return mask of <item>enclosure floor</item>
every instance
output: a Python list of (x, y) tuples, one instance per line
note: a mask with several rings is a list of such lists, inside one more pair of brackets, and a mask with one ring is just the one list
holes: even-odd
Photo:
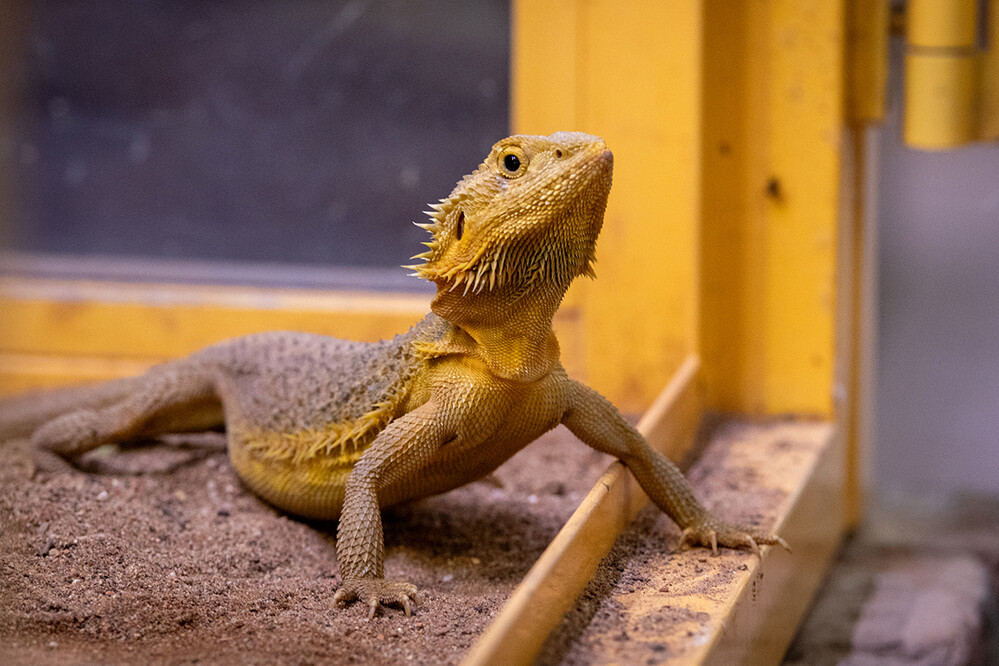
[[(242, 487), (221, 452), (163, 444), (118, 452), (96, 451), (88, 460), (92, 473), (61, 473), (28, 480), (24, 442), (0, 443), (0, 633), (0, 662), (7, 664), (68, 663), (225, 663), (458, 663), (609, 463), (560, 427), (520, 453), (489, 478), (443, 495), (386, 512), (387, 575), (412, 581), (421, 588), (420, 602), (412, 619), (390, 608), (368, 623), (364, 607), (329, 608), (339, 578), (333, 548), (333, 526), (295, 521), (262, 503)], [(682, 607), (669, 607), (678, 594), (707, 595), (721, 579), (704, 571), (738, 570), (749, 554), (723, 550), (719, 559), (702, 550), (682, 550), (677, 528), (654, 509), (646, 509), (602, 566), (597, 578), (545, 648), (543, 662), (591, 663), (622, 658), (665, 659), (661, 640), (642, 635), (642, 631), (685, 633), (692, 618)], [(818, 438), (815, 424), (728, 424), (719, 430), (689, 473), (696, 490), (715, 511), (733, 520), (769, 526), (787, 494), (768, 481), (765, 468), (776, 458), (766, 453), (754, 463), (739, 453), (739, 442), (760, 442), (789, 459), (808, 455)], [(653, 606), (654, 618), (635, 628), (628, 623)]]

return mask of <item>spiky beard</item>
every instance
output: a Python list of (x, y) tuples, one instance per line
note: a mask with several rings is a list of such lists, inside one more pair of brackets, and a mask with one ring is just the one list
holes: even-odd
[(571, 224), (550, 223), (532, 233), (522, 231), (516, 235), (510, 232), (511, 225), (497, 226), (488, 233), (473, 256), (446, 267), (441, 265), (448, 246), (456, 241), (456, 227), (464, 223), (464, 213), (460, 210), (460, 196), (457, 201), (448, 199), (432, 205), (427, 213), (431, 222), (416, 224), (432, 234), (432, 240), (424, 243), (429, 250), (412, 257), (425, 262), (405, 267), (413, 270), (413, 276), (429, 280), (449, 292), (461, 290), (462, 295), (499, 291), (510, 285), (518, 298), (539, 283), (567, 284), (578, 275), (593, 276), (593, 243), (578, 248), (578, 239), (574, 244)]

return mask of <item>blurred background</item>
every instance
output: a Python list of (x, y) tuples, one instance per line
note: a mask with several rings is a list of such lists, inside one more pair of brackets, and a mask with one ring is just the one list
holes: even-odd
[(887, 119), (875, 132), (880, 155), (870, 176), (877, 185), (877, 363), (874, 414), (875, 437), (873, 469), (880, 490), (916, 492), (934, 488), (999, 492), (999, 144), (976, 144), (935, 153), (907, 148), (902, 141), (902, 37), (894, 37), (891, 43)]
[(277, 3), (117, 0), (99, 3), (60, 0), (23, 3), (7, 29), (22, 53), (10, 61), (21, 90), (13, 123), (4, 123), (4, 173), (13, 174), (18, 222), (6, 242), (17, 252), (354, 266), (400, 267), (426, 235), (408, 222), (422, 219), (427, 200), (447, 196), (459, 176), (472, 170), (508, 128), (509, 6), (502, 0), (474, 3), (435, 0), (415, 6), (402, 0), (330, 2), (299, 0)]
[[(459, 176), (473, 169), (494, 141), (508, 133), (509, 11), (508, 2), (294, 1), (277, 3), (117, 0), (99, 3), (53, 0), (4, 4), (2, 25), (6, 86), (0, 141), (5, 206), (3, 271), (42, 266), (57, 272), (101, 272), (121, 261), (136, 279), (148, 279), (176, 261), (236, 262), (247, 281), (267, 266), (358, 267), (389, 272), (391, 288), (419, 289), (400, 269), (424, 237), (410, 222), (421, 219), (425, 204), (447, 194)], [(876, 195), (877, 299), (872, 478), (880, 490), (968, 489), (999, 493), (999, 146), (991, 144), (930, 153), (907, 148), (901, 141), (901, 43), (896, 37), (891, 50), (888, 120), (871, 134), (876, 154), (869, 176)]]

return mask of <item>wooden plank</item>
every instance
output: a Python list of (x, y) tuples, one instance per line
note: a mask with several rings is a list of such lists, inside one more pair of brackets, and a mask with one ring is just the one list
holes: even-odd
[(0, 396), (14, 394), (36, 389), (52, 388), (73, 384), (91, 383), (124, 376), (139, 375), (156, 362), (150, 359), (116, 358), (80, 356), (53, 356), (0, 352)]
[(703, 179), (703, 233), (701, 239), (701, 323), (699, 352), (703, 357), (707, 404), (712, 410), (832, 415), (835, 335), (837, 236), (841, 221), (849, 212), (842, 181), (845, 119), (844, 86), (844, 2), (758, 2), (713, 0), (705, 3)]
[[(466, 665), (530, 663), (547, 636), (589, 581), (603, 556), (609, 551), (616, 537), (632, 520), (639, 509), (648, 503), (648, 499), (622, 463), (614, 463), (608, 469), (517, 588), (504, 608), (464, 661)], [(654, 447), (675, 459), (682, 457), (693, 441), (700, 413), (696, 382), (699, 360), (690, 356), (637, 426)]]
[(578, 129), (604, 136), (615, 155), (615, 180), (597, 250), (597, 282), (582, 281), (570, 291), (569, 302), (580, 305), (585, 373), (579, 376), (626, 411), (643, 411), (696, 345), (698, 284), (697, 258), (698, 250), (701, 57), (701, 4), (644, 0), (623, 6), (612, 0), (572, 3), (554, 0), (522, 1), (514, 3), (512, 92), (514, 132), (529, 132)]
[(576, 644), (565, 657), (573, 662), (583, 655), (591, 663), (779, 664), (838, 544), (843, 525), (842, 478), (844, 468), (842, 439), (832, 423), (784, 420), (755, 421), (736, 418), (726, 420), (711, 433), (705, 452), (688, 474), (697, 493), (717, 512), (747, 520), (750, 516), (775, 529), (792, 544), (793, 554), (776, 547), (763, 547), (760, 557), (750, 552), (724, 549), (714, 558), (700, 549), (678, 549), (679, 530), (663, 516), (652, 516), (653, 524), (644, 524), (645, 535), (629, 535), (611, 570), (602, 573), (604, 579), (619, 580), (587, 614), (583, 615), (584, 626), (570, 631)]
[(721, 601), (709, 615), (708, 628), (714, 640), (702, 645), (688, 638), (689, 657), (676, 663), (729, 665), (737, 664), (780, 663), (838, 549), (844, 529), (845, 514), (843, 486), (845, 459), (843, 438), (833, 424), (814, 424), (812, 445), (801, 457), (782, 456), (780, 465), (753, 441), (743, 452), (748, 466), (758, 472), (760, 484), (782, 484), (789, 493), (775, 528), (793, 547), (791, 554), (772, 547), (763, 549), (761, 558), (748, 558), (744, 571), (741, 563), (734, 568), (732, 580), (727, 586)]
[[(211, 285), (85, 281), (0, 277), (0, 394), (70, 383), (101, 380), (141, 372), (151, 364), (186, 354), (224, 339), (267, 330), (296, 330), (355, 340), (378, 340), (405, 331), (429, 311), (429, 294), (343, 291)], [(563, 364), (574, 374), (581, 374), (580, 316), (575, 308), (562, 308), (553, 322), (562, 347)]]
[(251, 287), (43, 280), (0, 279), (0, 305), (5, 313), (1, 330), (3, 350), (28, 353), (148, 356), (154, 358), (179, 356), (228, 337), (273, 329), (300, 330), (368, 341), (403, 331), (428, 311), (429, 297), (418, 294), (383, 294), (363, 292), (337, 292)]

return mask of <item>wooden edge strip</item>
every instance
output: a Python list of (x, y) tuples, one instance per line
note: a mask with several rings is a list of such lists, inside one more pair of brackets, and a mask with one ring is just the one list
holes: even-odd
[(361, 312), (373, 311), (426, 312), (431, 297), (425, 290), (413, 292), (382, 292), (353, 289), (317, 289), (298, 287), (254, 286), (223, 284), (188, 284), (177, 282), (146, 282), (75, 280), (0, 275), (0, 296), (7, 302), (79, 303), (88, 302), (109, 305), (121, 303), (163, 307), (192, 306), (206, 306), (268, 310), (338, 311)]
[[(636, 514), (649, 500), (622, 463), (614, 462), (606, 471), (515, 590), (497, 618), (475, 644), (463, 663), (467, 666), (491, 664), (529, 664), (540, 649), (545, 639), (586, 586), (617, 537), (631, 522)], [(640, 421), (638, 428), (654, 448), (676, 459), (691, 447), (700, 419), (700, 407), (697, 392), (697, 377), (701, 360), (692, 355), (683, 364)]]
[[(763, 546), (759, 555), (746, 550), (721, 549), (717, 557), (700, 548), (669, 548), (662, 532), (654, 539), (666, 546), (659, 557), (638, 555), (607, 575), (619, 576), (618, 581), (641, 579), (642, 585), (618, 584), (601, 599), (601, 609), (613, 608), (613, 621), (601, 620), (601, 610), (585, 628), (574, 624), (569, 634), (585, 648), (585, 653), (572, 648), (562, 655), (572, 660), (582, 653), (593, 663), (638, 663), (667, 661), (671, 664), (779, 664), (834, 554), (843, 530), (844, 437), (833, 423), (825, 421), (737, 418), (719, 422), (692, 472), (695, 492), (711, 507), (728, 516), (753, 516), (764, 525), (771, 525), (792, 544), (793, 554), (773, 546)], [(667, 529), (660, 515), (657, 529)]]
[[(239, 286), (70, 281), (0, 276), (0, 394), (84, 381), (93, 381), (142, 372), (148, 365), (187, 354), (224, 339), (270, 330), (296, 330), (352, 340), (380, 340), (405, 331), (428, 313), (429, 299), (425, 294), (377, 293), (266, 288), (256, 289)], [(571, 373), (579, 373), (583, 361), (580, 341), (578, 309), (562, 308), (553, 322), (562, 345), (564, 366)]]
[(829, 423), (818, 453), (798, 476), (798, 486), (782, 506), (775, 530), (794, 546), (791, 555), (776, 547), (763, 547), (761, 555), (737, 578), (735, 591), (726, 598), (709, 622), (714, 628), (712, 640), (701, 642), (702, 651), (695, 650), (676, 663), (721, 665), (780, 662), (792, 640), (838, 549), (845, 527), (845, 500), (843, 487), (845, 472), (845, 442), (841, 431)]
[(118, 377), (140, 375), (156, 363), (168, 360), (164, 357), (144, 357), (69, 356), (13, 353), (4, 351), (0, 346), (0, 396), (75, 384), (84, 384), (107, 380)]

